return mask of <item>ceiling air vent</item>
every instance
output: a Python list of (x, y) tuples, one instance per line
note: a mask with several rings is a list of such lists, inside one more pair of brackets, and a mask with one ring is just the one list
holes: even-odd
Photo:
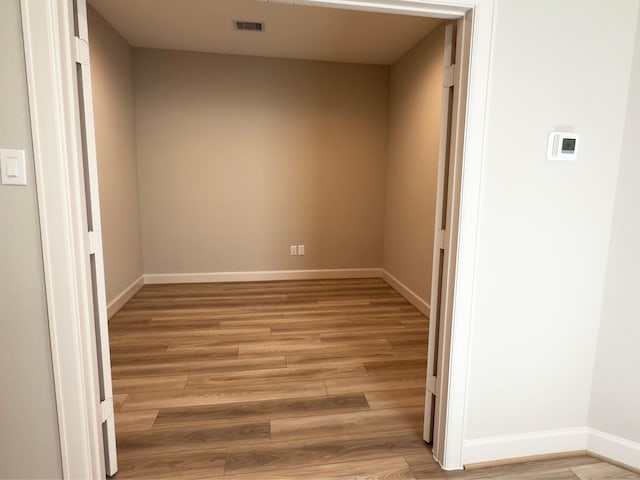
[(235, 30), (244, 30), (249, 31), (264, 32), (264, 22), (255, 22), (235, 20), (233, 22)]

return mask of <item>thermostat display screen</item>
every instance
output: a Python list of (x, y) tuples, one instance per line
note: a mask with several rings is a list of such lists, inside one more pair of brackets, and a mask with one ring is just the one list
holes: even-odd
[(563, 138), (562, 141), (561, 152), (564, 154), (570, 154), (575, 152), (576, 144), (576, 139), (574, 138)]
[(576, 161), (579, 145), (579, 135), (574, 132), (564, 132), (554, 131), (549, 134), (547, 150), (547, 157), (549, 160)]

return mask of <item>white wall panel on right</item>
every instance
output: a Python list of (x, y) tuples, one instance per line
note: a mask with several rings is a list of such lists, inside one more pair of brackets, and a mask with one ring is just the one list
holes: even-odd
[[(611, 3), (595, 0), (547, 0), (531, 1), (497, 0), (497, 5), (479, 224), (478, 253), (465, 428), (465, 458), (470, 461), (470, 445), (491, 439), (586, 427), (612, 217), (623, 132), (638, 7), (638, 0), (621, 0)], [(582, 136), (578, 162), (553, 162), (546, 160), (546, 142), (549, 131), (573, 129)], [(545, 453), (537, 451), (525, 451), (521, 454)]]
[(640, 444), (640, 305), (638, 301), (640, 262), (640, 143), (640, 35), (638, 35), (636, 41), (630, 92), (616, 196), (601, 321), (599, 334), (589, 419), (590, 427)]

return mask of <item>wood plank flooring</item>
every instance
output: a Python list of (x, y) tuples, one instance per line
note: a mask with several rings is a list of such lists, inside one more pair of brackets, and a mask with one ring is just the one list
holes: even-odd
[(481, 479), (564, 479), (639, 478), (633, 474), (588, 456), (581, 456), (456, 472), (442, 472), (432, 459), (430, 448), (421, 440), (426, 366), (427, 320), (382, 280), (373, 279), (146, 286), (109, 322), (119, 467), (116, 478), (199, 479)]

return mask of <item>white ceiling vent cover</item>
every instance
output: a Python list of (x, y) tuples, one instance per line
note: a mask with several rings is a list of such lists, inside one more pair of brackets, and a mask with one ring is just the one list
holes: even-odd
[(255, 22), (249, 21), (233, 20), (234, 29), (239, 30), (252, 31), (261, 32), (265, 32), (265, 26), (263, 22)]

